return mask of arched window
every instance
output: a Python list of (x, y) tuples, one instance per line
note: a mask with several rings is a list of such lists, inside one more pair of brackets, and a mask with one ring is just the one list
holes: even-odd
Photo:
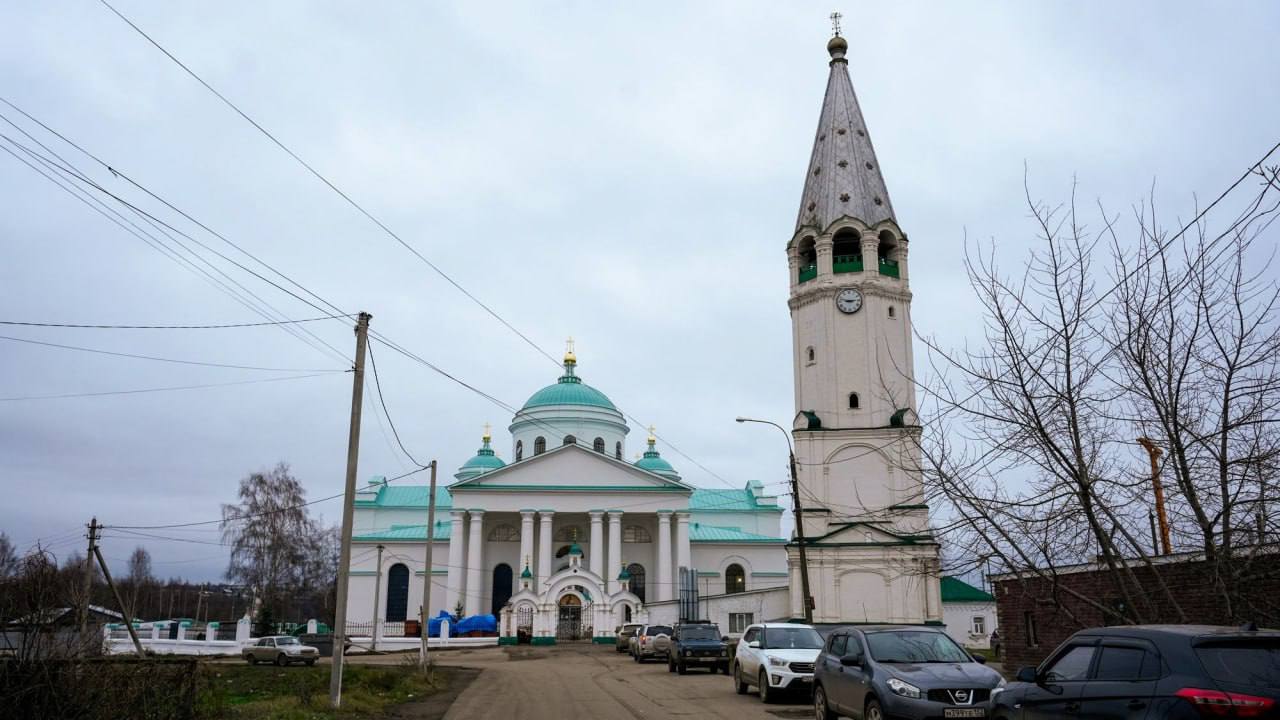
[(855, 230), (846, 229), (837, 233), (833, 239), (832, 253), (833, 257), (833, 273), (861, 272), (863, 268), (861, 245), (861, 238)]
[(401, 563), (397, 563), (388, 570), (388, 584), (385, 611), (385, 621), (390, 622), (402, 622), (406, 619), (407, 611), (410, 574), (407, 566)]
[(510, 565), (503, 563), (494, 567), (492, 574), (492, 590), (491, 613), (497, 616), (511, 597), (513, 590), (513, 572)]
[(515, 460), (520, 461), (523, 456), (523, 446), (522, 441), (518, 440), (515, 447)]
[(645, 602), (646, 596), (645, 570), (643, 566), (637, 563), (633, 563), (627, 566), (627, 571), (630, 576), (630, 584), (631, 592), (637, 596), (642, 603)]
[(593, 448), (595, 452), (603, 454), (605, 451), (605, 443), (604, 439), (600, 437), (596, 437), (593, 442)]
[(727, 567), (725, 573), (725, 593), (729, 594), (745, 592), (745, 571), (741, 565), (734, 563)]
[(815, 363), (815, 351), (813, 347), (809, 346), (806, 350), (806, 358), (808, 363)]
[(575, 435), (566, 435), (563, 440), (563, 445), (575, 445), (577, 441)]
[(615, 443), (615, 458), (622, 461), (622, 455), (623, 453), (622, 448), (622, 444), (620, 441)]
[(500, 524), (492, 528), (488, 536), (488, 541), (503, 542), (512, 542), (519, 541), (520, 537), (519, 532), (512, 525), (506, 524)]
[(848, 405), (849, 409), (858, 409), (860, 406), (859, 395), (855, 392), (851, 392), (848, 397)]
[(894, 318), (895, 316), (895, 310), (894, 306), (890, 305), (888, 308), (888, 317), (890, 318)]
[(545, 452), (546, 448), (546, 441), (544, 437), (540, 436), (535, 438), (534, 445), (534, 456), (539, 455)]
[(813, 279), (817, 274), (815, 242), (813, 238), (803, 238), (798, 247), (798, 282), (804, 282)]
[(643, 527), (636, 525), (629, 525), (624, 527), (622, 534), (622, 542), (627, 543), (651, 543), (652, 539), (650, 533)]
[(581, 540), (583, 535), (580, 527), (573, 525), (567, 525), (561, 527), (555, 532), (554, 539), (559, 542), (576, 542)]

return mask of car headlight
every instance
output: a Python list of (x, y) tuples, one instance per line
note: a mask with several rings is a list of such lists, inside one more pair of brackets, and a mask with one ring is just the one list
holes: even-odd
[(785, 667), (789, 664), (788, 661), (781, 658), (773, 657), (768, 657), (769, 665), (777, 667)]
[(691, 655), (691, 651), (687, 649), (686, 648), (683, 652), (683, 653), (685, 656), (689, 656)]
[(990, 699), (993, 700), (1006, 689), (1007, 684), (1005, 678), (1000, 678), (996, 686), (993, 687), (990, 693)]
[(886, 683), (891, 690), (896, 694), (905, 697), (916, 699), (921, 698), (921, 692), (919, 688), (911, 684), (896, 678), (890, 678)]

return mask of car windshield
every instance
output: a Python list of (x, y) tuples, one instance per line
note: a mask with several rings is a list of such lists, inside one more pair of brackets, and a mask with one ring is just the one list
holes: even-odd
[(820, 649), (823, 644), (822, 638), (814, 629), (807, 627), (769, 627), (764, 629), (762, 648), (777, 649)]
[(884, 663), (940, 663), (971, 662), (969, 655), (944, 633), (938, 632), (905, 630), (866, 633), (867, 641), (871, 656), (874, 660)]
[(300, 643), (296, 638), (290, 637), (281, 637), (276, 639), (277, 645), (283, 646), (286, 645), (296, 645)]
[(669, 626), (660, 626), (649, 626), (647, 629), (645, 634), (650, 636), (663, 635), (670, 635), (673, 629)]
[(1196, 646), (1196, 652), (1209, 675), (1219, 681), (1273, 688), (1280, 687), (1280, 641), (1272, 640), (1254, 641), (1218, 642)]
[(719, 641), (720, 639), (718, 628), (711, 626), (702, 626), (682, 629), (680, 635), (681, 639), (687, 641), (693, 640), (700, 641)]

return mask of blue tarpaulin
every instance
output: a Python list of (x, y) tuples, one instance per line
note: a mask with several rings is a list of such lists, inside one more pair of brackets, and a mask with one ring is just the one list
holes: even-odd
[[(428, 637), (440, 637), (440, 632), (441, 622), (447, 619), (451, 619), (451, 614), (442, 609), (437, 616), (428, 619)], [(454, 634), (453, 629), (450, 634)]]
[(470, 632), (497, 632), (497, 622), (495, 616), (491, 614), (483, 614), (464, 618), (457, 623), (455, 628), (451, 629), (451, 634), (460, 635)]

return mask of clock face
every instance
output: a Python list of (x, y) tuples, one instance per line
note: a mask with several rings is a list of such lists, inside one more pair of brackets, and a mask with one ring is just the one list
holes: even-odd
[(844, 313), (849, 314), (855, 313), (862, 308), (863, 300), (863, 296), (859, 290), (852, 288), (847, 288), (839, 292), (836, 296), (836, 305), (839, 310)]

